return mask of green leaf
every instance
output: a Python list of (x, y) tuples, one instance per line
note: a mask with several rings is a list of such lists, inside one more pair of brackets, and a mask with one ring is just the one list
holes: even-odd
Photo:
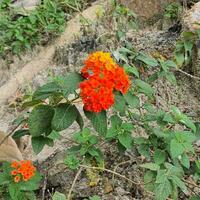
[(156, 179), (156, 183), (159, 184), (163, 183), (164, 181), (168, 179), (167, 172), (167, 170), (166, 169), (162, 169), (158, 171), (157, 174)]
[(66, 196), (65, 195), (61, 193), (56, 191), (53, 196), (53, 200), (66, 200)]
[(181, 122), (187, 126), (188, 128), (192, 129), (192, 130), (195, 134), (196, 130), (196, 127), (193, 121), (189, 119), (185, 114), (180, 121)]
[(128, 63), (128, 58), (124, 55), (117, 51), (114, 51), (113, 54), (114, 58), (119, 62), (121, 60), (125, 62), (126, 63)]
[(31, 100), (33, 101), (28, 101), (23, 103), (22, 108), (25, 109), (31, 107), (33, 107), (42, 103), (42, 100)]
[(94, 196), (89, 198), (89, 200), (102, 200), (98, 197), (100, 196), (95, 196), (97, 195)]
[(94, 157), (99, 164), (104, 163), (104, 160), (102, 152), (98, 149), (94, 148), (90, 148), (88, 152), (90, 155)]
[(143, 62), (147, 65), (153, 67), (159, 66), (158, 65), (158, 61), (154, 58), (147, 55), (143, 53), (139, 53), (138, 57), (137, 55), (137, 60), (139, 60)]
[(30, 135), (29, 130), (18, 130), (13, 134), (12, 138), (14, 139), (18, 139), (26, 135)]
[(115, 110), (121, 112), (119, 113), (124, 113), (125, 111), (126, 106), (126, 102), (123, 95), (121, 93), (117, 92), (115, 95), (115, 101), (114, 108)]
[(139, 166), (146, 169), (149, 169), (153, 171), (157, 171), (161, 168), (160, 167), (158, 164), (154, 163), (146, 163)]
[(123, 47), (122, 46), (119, 50), (120, 53), (127, 54), (133, 54), (134, 52), (133, 51), (129, 49), (131, 47), (127, 48)]
[(155, 199), (158, 200), (166, 200), (171, 193), (172, 191), (172, 187), (170, 181), (168, 179), (164, 179), (162, 183), (156, 185), (155, 188)]
[(175, 200), (179, 199), (178, 198), (179, 192), (177, 185), (175, 185), (172, 181), (172, 192), (170, 197)]
[(46, 99), (52, 95), (57, 93), (59, 92), (61, 88), (60, 87), (57, 83), (54, 82), (50, 82), (36, 90), (33, 95), (33, 99), (34, 101), (38, 100), (42, 100)]
[(172, 125), (175, 121), (170, 113), (165, 113), (163, 120), (164, 121), (170, 123), (172, 123)]
[(113, 128), (116, 129), (116, 128), (121, 126), (122, 122), (122, 120), (119, 116), (115, 115), (114, 115), (112, 116), (111, 116), (110, 120)]
[(19, 186), (16, 184), (12, 184), (14, 183), (10, 184), (9, 183), (8, 190), (12, 200), (19, 200), (19, 196), (22, 195), (19, 189)]
[(176, 120), (182, 123), (189, 128), (193, 130), (194, 133), (196, 133), (196, 127), (193, 121), (189, 119), (187, 115), (183, 114), (177, 107), (173, 106), (172, 108), (173, 114), (174, 115)]
[(131, 123), (124, 123), (121, 125), (121, 129), (123, 129), (123, 130), (128, 132), (131, 133), (134, 128), (134, 125)]
[(180, 67), (184, 64), (185, 58), (183, 53), (177, 52), (175, 54), (175, 58), (178, 66)]
[(79, 143), (83, 143), (83, 144), (88, 142), (91, 136), (91, 133), (89, 129), (87, 128), (84, 129), (80, 132), (77, 133), (73, 135), (73, 139), (77, 142)]
[(127, 64), (125, 64), (124, 67), (126, 73), (132, 74), (136, 76), (138, 79), (140, 75), (139, 76), (139, 72), (138, 69), (134, 66), (133, 65), (131, 66)]
[(200, 29), (195, 31), (197, 32), (197, 34), (200, 40)]
[(165, 151), (161, 150), (160, 151), (159, 149), (155, 151), (154, 155), (154, 159), (155, 163), (159, 165), (165, 162), (166, 158), (166, 154)]
[(49, 138), (53, 140), (59, 140), (61, 136), (60, 133), (54, 130), (53, 130), (48, 137)]
[(78, 168), (80, 164), (80, 162), (75, 155), (71, 154), (72, 155), (68, 155), (66, 159), (65, 158), (64, 162), (69, 168), (74, 170)]
[(74, 92), (75, 90), (79, 88), (80, 81), (81, 83), (84, 79), (80, 74), (76, 72), (73, 72), (71, 73), (65, 77), (62, 85), (63, 90), (65, 95), (67, 95)]
[(139, 144), (138, 150), (139, 154), (145, 156), (146, 158), (150, 158), (150, 145), (148, 144), (141, 144), (140, 146)]
[(75, 106), (70, 104), (64, 103), (62, 104), (60, 104), (54, 108), (55, 112), (54, 116), (53, 117), (51, 125), (53, 129), (57, 131), (61, 131), (66, 129), (72, 125), (75, 120), (76, 120), (78, 115), (78, 111)]
[(189, 199), (190, 200), (200, 200), (200, 196), (194, 196)]
[(182, 177), (184, 174), (183, 170), (180, 166), (178, 167), (166, 162), (165, 165), (164, 163), (166, 170), (167, 168), (167, 172), (168, 176), (170, 176), (174, 175), (178, 177)]
[(99, 140), (97, 136), (95, 135), (91, 135), (89, 139), (89, 143), (93, 145), (97, 144)]
[(172, 139), (174, 140), (171, 140), (170, 147), (170, 151), (173, 158), (177, 158), (179, 155), (183, 154), (185, 150), (182, 144), (180, 144), (176, 139)]
[(172, 157), (179, 157), (177, 156), (181, 155), (185, 152), (190, 152), (194, 153), (194, 148), (192, 144), (195, 141), (196, 137), (190, 132), (184, 131), (178, 132), (178, 131), (174, 133), (175, 138), (172, 140), (170, 146)]
[(35, 107), (31, 113), (29, 117), (28, 123), (30, 134), (31, 136), (36, 137), (43, 135), (48, 135), (50, 134), (52, 130), (51, 127), (51, 123), (54, 113), (54, 111), (52, 107), (45, 105), (40, 105), (36, 107)]
[(95, 113), (84, 110), (84, 112), (86, 116), (91, 122), (95, 130), (102, 135), (105, 136), (107, 132), (107, 120), (106, 111), (102, 111), (98, 113)]
[(125, 96), (124, 94), (124, 97), (127, 103), (133, 108), (139, 108), (140, 106), (140, 99), (135, 95), (129, 91)]
[(154, 191), (155, 187), (156, 173), (152, 171), (151, 172), (150, 170), (146, 172), (144, 176), (144, 185), (145, 189), (149, 190), (150, 191)]
[(27, 192), (38, 190), (40, 185), (41, 177), (39, 173), (37, 171), (36, 174), (28, 181), (24, 182), (20, 182), (19, 186), (21, 191), (29, 191)]
[(192, 54), (192, 50), (194, 45), (194, 43), (192, 39), (193, 35), (194, 37), (193, 32), (191, 35), (187, 35), (190, 37), (186, 38), (185, 36), (184, 41), (185, 52), (188, 52), (190, 56)]
[(197, 138), (195, 139), (200, 140), (200, 122), (195, 122), (196, 129), (196, 133), (195, 134)]
[(138, 138), (134, 138), (135, 145), (136, 144), (140, 145), (143, 144), (148, 144), (148, 139), (143, 137), (136, 137)]
[(186, 143), (191, 144), (196, 140), (196, 136), (191, 132), (187, 131), (176, 131), (175, 134), (177, 140), (181, 143)]
[(157, 72), (156, 72), (149, 76), (147, 80), (150, 84), (151, 83), (157, 80), (158, 80), (159, 76), (160, 78), (161, 72), (159, 71)]
[(7, 173), (3, 170), (4, 171), (0, 173), (0, 186), (3, 185), (9, 184), (11, 180), (11, 177), (9, 173)]
[(152, 87), (147, 83), (143, 81), (138, 79), (138, 80), (135, 81), (137, 86), (138, 86), (138, 89), (140, 93), (143, 93), (147, 95), (148, 96), (152, 96), (154, 93), (154, 91)]
[(168, 67), (170, 67), (177, 68), (177, 64), (173, 61), (172, 60), (168, 60), (165, 62)]
[(165, 74), (165, 75), (168, 81), (173, 84), (176, 85), (177, 83), (176, 78), (173, 72), (168, 72), (166, 73)]
[(53, 146), (53, 141), (52, 139), (40, 136), (41, 137), (32, 137), (32, 146), (35, 153), (38, 154), (41, 152), (45, 145), (52, 146)]
[(180, 161), (182, 165), (188, 169), (190, 168), (190, 161), (188, 156), (185, 152), (181, 157), (181, 160)]
[(160, 64), (162, 69), (163, 69), (164, 72), (167, 72), (169, 70), (167, 65), (166, 62), (162, 61), (164, 60), (159, 59)]
[(36, 196), (34, 192), (32, 191), (27, 191), (29, 192), (25, 192), (23, 193), (26, 200), (36, 200)]
[(173, 182), (173, 183), (179, 187), (184, 193), (187, 192), (187, 188), (185, 184), (179, 177), (175, 176), (171, 176), (170, 178)]
[(76, 121), (78, 124), (81, 130), (82, 130), (84, 126), (84, 122), (82, 116), (77, 108), (76, 107), (77, 111), (77, 116)]
[(117, 134), (117, 130), (113, 127), (111, 127), (107, 132), (106, 137), (107, 139), (111, 139), (116, 137), (118, 133)]
[(127, 149), (131, 149), (133, 144), (133, 139), (130, 133), (129, 132), (126, 132), (119, 134), (118, 137), (119, 142)]

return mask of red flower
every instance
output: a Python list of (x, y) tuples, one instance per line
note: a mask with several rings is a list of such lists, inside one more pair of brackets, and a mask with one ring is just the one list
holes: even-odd
[(99, 75), (101, 73), (106, 70), (107, 71), (112, 71), (116, 68), (116, 64), (112, 58), (111, 57), (110, 53), (106, 53), (98, 51), (98, 52), (93, 53), (89, 55), (85, 62), (85, 66), (83, 67), (81, 71), (83, 76), (86, 78), (89, 78), (95, 75)]
[(18, 183), (20, 180), (21, 179), (20, 176), (15, 176), (14, 178), (14, 182)]
[(115, 88), (116, 90), (122, 92), (120, 93), (126, 94), (126, 93), (128, 90), (130, 86), (130, 82), (131, 83), (128, 76), (125, 72), (123, 68), (119, 67), (118, 67), (115, 72), (115, 79), (114, 77), (115, 83)]
[(11, 165), (12, 168), (18, 168), (19, 167), (19, 163), (17, 161), (13, 161)]
[(102, 79), (99, 77), (93, 77), (92, 79), (86, 80), (80, 84), (81, 92), (80, 94), (83, 100), (85, 110), (93, 112), (99, 112), (103, 110), (106, 110), (114, 104), (114, 96), (112, 90), (113, 92), (113, 83), (107, 80), (103, 79)]
[(99, 52), (91, 54), (85, 62), (85, 65), (81, 71), (83, 76), (87, 79), (80, 84), (80, 88), (81, 90), (80, 94), (82, 98), (84, 105), (84, 109), (88, 111), (94, 112), (98, 112), (109, 109), (114, 103), (114, 96), (113, 91), (114, 89), (124, 94), (127, 92), (130, 85), (130, 81), (127, 74), (125, 73), (124, 69), (118, 66), (111, 57), (109, 53)]
[(28, 161), (21, 161), (19, 162), (15, 161), (11, 163), (11, 167), (15, 169), (11, 171), (11, 175), (15, 176), (14, 178), (14, 182), (18, 183), (21, 179), (22, 177), (24, 181), (27, 181), (32, 178), (35, 174), (36, 168), (33, 166), (31, 161), (27, 160)]
[(15, 176), (16, 174), (17, 176), (18, 172), (17, 170), (13, 170), (12, 172), (11, 170), (11, 175)]

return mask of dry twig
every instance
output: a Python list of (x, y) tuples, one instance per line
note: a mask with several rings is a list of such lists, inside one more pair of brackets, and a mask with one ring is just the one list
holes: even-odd
[[(115, 174), (116, 172), (117, 168), (122, 165), (129, 163), (132, 163), (132, 161), (130, 160), (126, 161), (125, 161), (118, 164), (116, 166), (114, 169)], [(115, 175), (113, 172), (112, 181), (114, 184), (114, 177)]]
[(200, 81), (200, 77), (199, 77), (189, 74), (186, 72), (180, 69), (175, 69), (175, 71), (179, 72), (183, 74), (184, 74), (184, 75), (196, 80)]
[(45, 174), (44, 181), (42, 189), (42, 200), (46, 199), (45, 198), (45, 194), (47, 183), (47, 174)]
[(200, 189), (200, 186), (187, 180), (183, 179), (182, 180), (182, 181), (188, 184), (194, 186), (192, 187), (196, 187)]
[(19, 124), (13, 128), (8, 135), (5, 136), (0, 142), (0, 147), (13, 133), (21, 124)]
[(142, 185), (142, 183), (139, 183), (135, 182), (132, 180), (123, 175), (120, 174), (116, 172), (105, 168), (99, 167), (94, 167), (83, 165), (81, 165), (82, 168), (89, 169), (100, 170), (108, 172), (124, 179), (130, 182), (135, 185)]
[(83, 169), (83, 167), (81, 166), (76, 175), (74, 179), (71, 187), (67, 196), (67, 200), (70, 200), (71, 199), (71, 195), (72, 193), (77, 180)]

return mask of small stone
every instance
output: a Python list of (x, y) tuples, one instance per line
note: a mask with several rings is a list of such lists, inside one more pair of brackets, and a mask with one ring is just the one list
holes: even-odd
[(13, 6), (26, 9), (28, 10), (32, 10), (36, 8), (35, 7), (40, 3), (40, 0), (18, 0), (14, 2)]

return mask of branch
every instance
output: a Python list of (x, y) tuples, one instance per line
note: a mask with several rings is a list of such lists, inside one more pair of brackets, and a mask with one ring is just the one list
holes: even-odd
[(175, 71), (179, 72), (183, 74), (184, 74), (184, 75), (196, 80), (200, 81), (200, 77), (199, 77), (189, 74), (186, 72), (180, 69), (175, 69)]
[(12, 129), (9, 134), (4, 137), (0, 142), (0, 147), (13, 133), (21, 124), (22, 123), (19, 124)]
[[(117, 167), (114, 168), (114, 172), (116, 173), (118, 167), (125, 164), (129, 163), (133, 163), (131, 162), (133, 161), (130, 160), (122, 162), (115, 166)], [(115, 174), (113, 172), (112, 181), (114, 184), (114, 178)]]
[(135, 185), (142, 185), (142, 183), (139, 183), (135, 182), (132, 180), (123, 175), (120, 174), (116, 172), (105, 168), (99, 167), (94, 167), (83, 165), (79, 165), (83, 168), (88, 169), (100, 170), (108, 172), (113, 174), (126, 180), (130, 182)]
[(200, 186), (187, 180), (183, 179), (181, 180), (186, 183), (195, 187), (200, 188)]
[(82, 171), (83, 167), (81, 166), (76, 175), (74, 179), (71, 187), (67, 196), (67, 200), (70, 200), (71, 199), (71, 195), (73, 191), (74, 187), (79, 176)]

